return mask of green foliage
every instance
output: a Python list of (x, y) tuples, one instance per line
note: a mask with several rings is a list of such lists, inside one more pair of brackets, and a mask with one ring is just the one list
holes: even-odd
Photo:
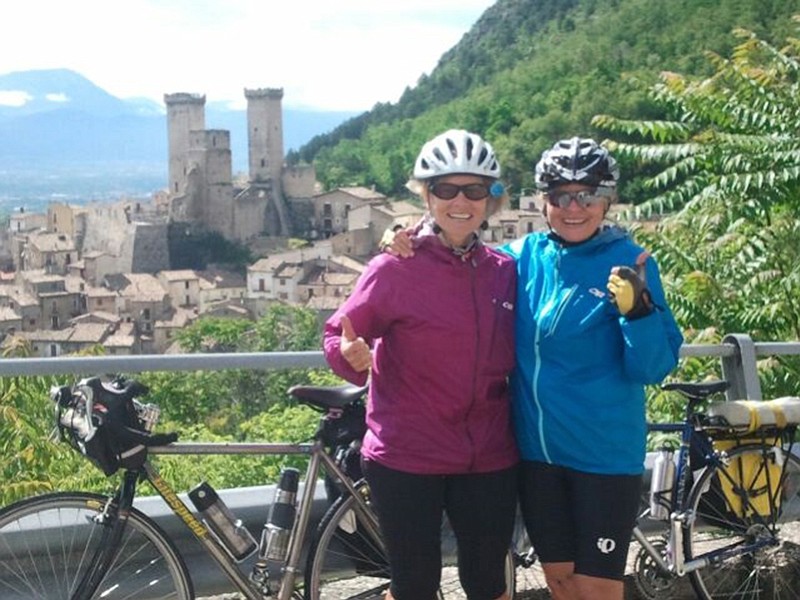
[[(342, 382), (328, 370), (287, 369), (270, 371), (236, 370), (186, 372), (153, 372), (137, 375), (151, 390), (146, 399), (162, 409), (158, 431), (178, 431), (181, 441), (245, 441), (300, 442), (310, 440), (320, 416), (309, 408), (292, 404), (286, 392), (293, 384), (337, 385)], [(0, 377), (0, 506), (23, 497), (54, 490), (82, 489), (104, 491), (111, 489), (118, 476), (109, 479), (65, 443), (56, 443), (54, 408), (48, 396), (51, 386), (72, 384), (78, 377)], [(319, 350), (320, 332), (315, 312), (276, 304), (257, 323), (219, 319), (202, 319), (182, 332), (181, 343), (195, 351), (224, 348), (228, 352), (259, 352)], [(180, 490), (187, 490), (205, 478), (219, 488), (262, 484), (275, 479), (281, 466), (289, 465), (304, 469), (306, 458), (213, 456), (156, 456), (153, 460), (167, 480)]]
[(101, 473), (63, 444), (57, 442), (54, 408), (49, 398), (50, 387), (61, 383), (54, 377), (6, 377), (0, 380), (0, 506), (25, 496), (57, 490), (68, 489), (72, 486), (96, 488), (104, 479)]
[[(154, 462), (164, 478), (177, 490), (187, 490), (204, 480), (209, 481), (217, 489), (239, 487), (247, 485), (262, 485), (275, 482), (283, 467), (291, 466), (304, 471), (307, 465), (307, 458), (303, 456), (254, 456), (213, 455), (209, 456), (157, 456)], [(275, 404), (262, 413), (242, 423), (236, 436), (219, 436), (201, 426), (181, 426), (181, 441), (223, 442), (246, 441), (261, 441), (295, 443), (309, 442), (320, 416), (308, 407), (283, 404)]]
[[(652, 89), (652, 97), (672, 120), (646, 121), (599, 116), (593, 122), (628, 140), (606, 143), (619, 155), (658, 170), (645, 184), (656, 195), (635, 208), (636, 215), (669, 214), (654, 227), (637, 231), (640, 240), (653, 251), (666, 275), (668, 300), (689, 341), (703, 336), (717, 339), (723, 332), (747, 332), (756, 340), (800, 340), (800, 182), (800, 88), (800, 43), (792, 37), (784, 47), (777, 47), (750, 32), (738, 28), (734, 35), (742, 41), (731, 50), (729, 59), (713, 53), (706, 55), (716, 71), (708, 77), (699, 79), (667, 72)], [(759, 364), (764, 397), (794, 394), (800, 387), (800, 363), (796, 357), (763, 359)], [(674, 406), (664, 406), (655, 394), (649, 403), (653, 416), (677, 416)], [(711, 373), (703, 370), (690, 375), (701, 378)]]
[[(53, 376), (41, 377), (20, 377), (0, 377), (0, 506), (29, 495), (57, 490), (78, 488), (102, 489), (104, 478), (101, 473), (59, 441), (55, 418), (55, 409), (49, 397), (50, 388), (67, 383)], [(21, 358), (30, 356), (30, 348), (24, 340), (17, 338), (4, 349), (3, 358)], [(99, 355), (105, 353), (101, 347), (80, 353), (86, 355)]]
[[(414, 159), (422, 143), (440, 131), (454, 127), (470, 129), (488, 137), (499, 153), (508, 187), (516, 194), (532, 186), (531, 171), (539, 153), (559, 138), (576, 134), (598, 136), (601, 131), (591, 118), (600, 113), (622, 115), (651, 122), (654, 129), (669, 120), (671, 108), (653, 100), (647, 91), (661, 69), (706, 76), (715, 70), (715, 64), (707, 59), (706, 50), (727, 56), (736, 44), (729, 33), (736, 27), (747, 27), (770, 39), (782, 39), (790, 32), (788, 16), (800, 10), (800, 0), (765, 1), (745, 0), (619, 0), (611, 3), (592, 0), (497, 0), (453, 49), (442, 56), (436, 68), (404, 93), (396, 104), (381, 104), (302, 147), (292, 160), (314, 161), (319, 179), (329, 189), (343, 184), (375, 185), (384, 194), (402, 197)], [(648, 196), (640, 184), (638, 163), (626, 158), (622, 164), (626, 177), (622, 191), (628, 200), (636, 204)], [(769, 114), (761, 109), (750, 119), (767, 119)]]
[[(219, 434), (234, 434), (244, 422), (286, 398), (286, 389), (293, 385), (310, 382), (310, 372), (302, 369), (284, 369), (263, 371), (242, 370), (208, 371), (172, 373), (149, 373), (141, 378), (153, 389), (152, 396), (168, 418), (183, 423), (203, 422), (213, 432)], [(287, 352), (319, 350), (321, 333), (316, 313), (308, 309), (275, 303), (256, 323), (243, 320), (219, 318), (202, 318), (183, 330), (177, 338), (185, 352)]]

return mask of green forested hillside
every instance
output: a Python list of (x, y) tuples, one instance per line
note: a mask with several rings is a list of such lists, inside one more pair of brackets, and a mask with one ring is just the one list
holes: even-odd
[[(463, 127), (487, 136), (499, 152), (513, 193), (531, 187), (531, 168), (538, 154), (556, 139), (573, 134), (602, 136), (589, 122), (598, 113), (622, 115), (632, 118), (658, 118), (663, 111), (649, 100), (645, 89), (665, 70), (704, 76), (713, 70), (705, 51), (729, 53), (736, 42), (730, 32), (736, 27), (745, 27), (768, 40), (780, 42), (793, 32), (789, 17), (800, 10), (800, 0), (498, 0), (442, 59), (430, 76), (424, 76), (394, 104), (381, 104), (323, 136), (318, 137), (289, 157), (291, 161), (315, 162), (319, 179), (328, 187), (347, 184), (373, 185), (386, 194), (400, 195), (419, 146), (427, 139), (444, 128)], [(644, 197), (634, 177), (629, 176), (628, 199), (639, 202)]]

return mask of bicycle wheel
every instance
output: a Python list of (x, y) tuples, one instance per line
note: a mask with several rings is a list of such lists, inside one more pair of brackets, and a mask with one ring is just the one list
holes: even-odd
[[(308, 557), (305, 575), (305, 600), (382, 599), (390, 584), (389, 568), (382, 541), (369, 535), (365, 526), (356, 515), (354, 497), (345, 496), (338, 499), (325, 514), (320, 523)], [(456, 563), (456, 547), (455, 536), (445, 518), (442, 528), (442, 548), (443, 566), (439, 596), (441, 600), (465, 599), (459, 580)], [(510, 552), (506, 562), (506, 577), (509, 593), (513, 596), (514, 584), (514, 564)]]
[[(85, 493), (54, 493), (20, 501), (0, 510), (0, 597), (6, 600), (50, 599), (57, 600), (70, 599), (87, 571), (98, 548), (102, 548), (111, 526), (97, 523), (96, 517), (102, 514), (107, 498), (100, 495)], [(99, 586), (91, 598), (115, 600), (193, 599), (193, 590), (185, 565), (172, 543), (155, 523), (138, 510), (132, 509), (122, 534), (117, 555), (106, 571)]]
[[(769, 453), (765, 463), (760, 446), (750, 445), (728, 451), (729, 465), (747, 464), (750, 459), (755, 467), (741, 479), (741, 486), (751, 498), (760, 498), (769, 505), (765, 473), (770, 468), (780, 476), (780, 489), (771, 473), (773, 495), (774, 515), (761, 516), (741, 508), (723, 488), (731, 480), (722, 466), (710, 466), (705, 469), (692, 489), (689, 503), (695, 514), (695, 521), (685, 534), (684, 547), (687, 560), (708, 556), (712, 557), (711, 565), (690, 573), (691, 581), (698, 597), (706, 600), (753, 599), (795, 600), (800, 597), (800, 462), (795, 455)], [(753, 551), (741, 552), (749, 546)]]

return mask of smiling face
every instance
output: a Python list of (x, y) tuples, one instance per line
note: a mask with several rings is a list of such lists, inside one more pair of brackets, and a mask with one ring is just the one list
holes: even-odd
[[(589, 239), (599, 228), (610, 205), (608, 200), (581, 206), (576, 199), (572, 199), (565, 208), (552, 204), (548, 201), (546, 207), (546, 218), (551, 228), (565, 241), (573, 243), (578, 243)], [(559, 186), (546, 194), (546, 201), (548, 196), (554, 197), (563, 193), (594, 192), (594, 187), (571, 183)]]
[[(448, 200), (437, 197), (434, 191), (437, 187), (434, 185), (432, 190), (429, 185), (424, 192), (429, 210), (435, 222), (439, 225), (445, 238), (450, 245), (456, 247), (464, 246), (469, 240), (472, 234), (479, 229), (482, 223), (487, 217), (487, 209), (488, 195), (480, 200), (469, 200), (461, 190), (456, 196)], [(458, 186), (477, 185), (486, 187), (486, 180), (480, 176), (465, 174), (455, 174), (436, 178), (435, 184), (453, 184)]]

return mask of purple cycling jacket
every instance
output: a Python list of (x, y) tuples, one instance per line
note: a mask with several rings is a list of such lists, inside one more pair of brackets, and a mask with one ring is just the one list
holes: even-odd
[(371, 260), (350, 297), (326, 323), (324, 333), (324, 353), (333, 371), (353, 384), (363, 385), (367, 380), (367, 372), (356, 373), (340, 354), (340, 314), (348, 315), (355, 330), (373, 349), (367, 420), (368, 429), (362, 447), (363, 456), (400, 471), (421, 474), (452, 474), (486, 472), (512, 467), (519, 459), (511, 427), (508, 376), (514, 365), (514, 339), (515, 261), (479, 243), (467, 256), (459, 257), (432, 235), (419, 238), (413, 259), (400, 259), (384, 253)]

